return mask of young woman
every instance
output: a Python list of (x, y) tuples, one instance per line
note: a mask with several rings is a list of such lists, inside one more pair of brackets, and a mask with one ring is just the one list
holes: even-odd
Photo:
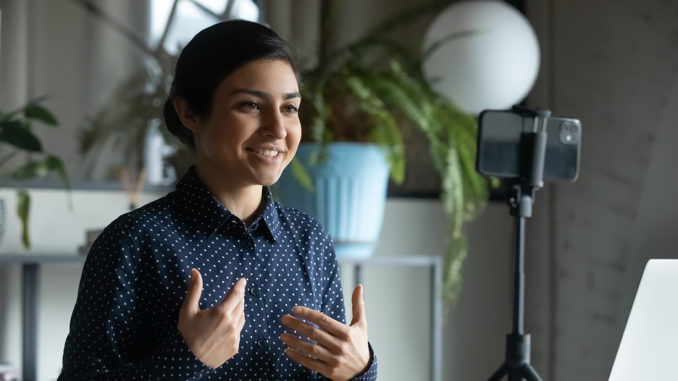
[(343, 295), (330, 235), (315, 220), (302, 213), (274, 202), (267, 187), (275, 183), (296, 152), (302, 134), (298, 114), (301, 99), (296, 71), (287, 45), (273, 31), (259, 24), (243, 21), (230, 21), (214, 25), (198, 33), (183, 50), (177, 62), (174, 81), (163, 112), (168, 129), (194, 150), (196, 163), (180, 181), (174, 191), (160, 199), (117, 219), (107, 227), (90, 250), (83, 272), (64, 353), (61, 380), (82, 379), (243, 380), (376, 379), (377, 361), (367, 340), (367, 325), (361, 285), (353, 293), (353, 320), (346, 326)]

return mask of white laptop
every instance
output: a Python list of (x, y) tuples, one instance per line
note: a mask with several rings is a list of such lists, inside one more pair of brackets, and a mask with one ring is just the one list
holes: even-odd
[(678, 260), (664, 259), (650, 259), (645, 267), (612, 369), (609, 381), (678, 381)]

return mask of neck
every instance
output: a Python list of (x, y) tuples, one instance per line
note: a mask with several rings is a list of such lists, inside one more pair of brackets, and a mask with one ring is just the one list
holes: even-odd
[(234, 184), (228, 180), (226, 176), (218, 175), (204, 166), (196, 165), (196, 171), (199, 178), (222, 204), (233, 214), (239, 218), (248, 225), (256, 219), (261, 214), (263, 209), (262, 200), (263, 185), (248, 185)]

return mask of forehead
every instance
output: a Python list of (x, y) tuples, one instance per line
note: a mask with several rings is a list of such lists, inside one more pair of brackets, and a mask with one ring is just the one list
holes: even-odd
[(248, 63), (235, 70), (223, 80), (219, 87), (233, 90), (240, 89), (251, 89), (265, 91), (271, 93), (286, 93), (298, 91), (298, 83), (296, 75), (292, 67), (287, 61), (281, 60), (257, 60)]

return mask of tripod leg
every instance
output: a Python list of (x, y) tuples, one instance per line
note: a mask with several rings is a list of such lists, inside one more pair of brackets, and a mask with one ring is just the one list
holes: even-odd
[(527, 381), (542, 381), (540, 377), (535, 370), (530, 364), (526, 363), (525, 363), (521, 366), (520, 370), (523, 378), (524, 377)]
[(507, 364), (505, 363), (487, 380), (490, 381), (497, 381), (501, 380), (502, 377), (507, 374), (508, 368)]

